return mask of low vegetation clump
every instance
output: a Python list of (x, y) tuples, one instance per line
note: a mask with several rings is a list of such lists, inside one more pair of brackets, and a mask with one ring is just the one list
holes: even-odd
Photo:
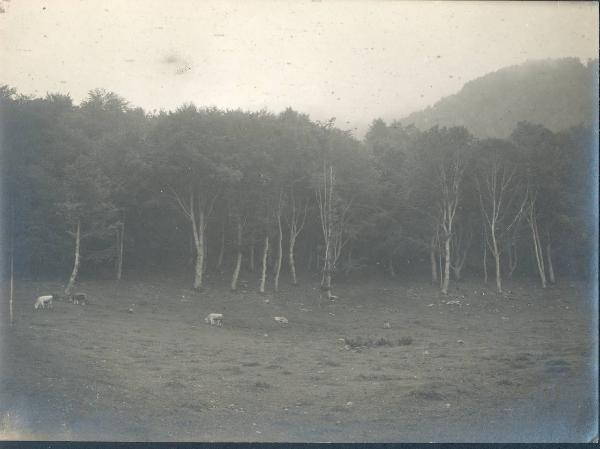
[(410, 337), (403, 337), (398, 340), (398, 346), (405, 346), (410, 345), (413, 343), (413, 339)]
[(405, 337), (401, 338), (395, 342), (387, 338), (383, 337), (375, 339), (358, 336), (359, 337), (353, 338), (344, 337), (344, 344), (352, 349), (363, 348), (382, 347), (386, 346), (389, 347), (410, 345), (414, 340), (410, 337)]

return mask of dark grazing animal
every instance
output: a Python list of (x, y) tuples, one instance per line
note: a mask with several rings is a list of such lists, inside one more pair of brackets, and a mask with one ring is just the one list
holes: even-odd
[(74, 304), (78, 304), (85, 305), (85, 304), (87, 300), (87, 295), (84, 293), (75, 293), (70, 296), (70, 301)]

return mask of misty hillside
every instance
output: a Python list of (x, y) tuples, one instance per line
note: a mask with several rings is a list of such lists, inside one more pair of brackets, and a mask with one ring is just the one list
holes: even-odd
[(404, 125), (413, 124), (421, 129), (427, 129), (435, 125), (446, 126), (464, 126), (478, 137), (507, 137), (519, 121), (526, 121), (543, 125), (555, 132), (579, 124), (591, 124), (593, 115), (591, 112), (595, 106), (597, 99), (594, 86), (597, 82), (594, 73), (597, 69), (597, 59), (584, 65), (576, 58), (564, 58), (566, 59), (534, 61), (501, 69), (469, 82), (456, 94), (443, 98), (434, 105), (422, 111), (416, 112), (401, 120)]

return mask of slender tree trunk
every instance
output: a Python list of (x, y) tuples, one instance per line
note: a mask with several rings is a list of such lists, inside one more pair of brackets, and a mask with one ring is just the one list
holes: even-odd
[(283, 259), (283, 237), (281, 221), (281, 214), (279, 211), (277, 216), (278, 232), (278, 249), (277, 258), (275, 264), (274, 284), (274, 288), (276, 292), (279, 290), (279, 278), (281, 270)]
[(443, 277), (443, 283), (441, 291), (445, 296), (448, 292), (450, 272), (450, 259), (451, 255), (450, 248), (450, 235), (446, 235), (444, 244), (445, 256), (445, 261)]
[(331, 273), (330, 271), (327, 271), (325, 275), (324, 284), (324, 291), (326, 292), (326, 296), (329, 300), (330, 299), (332, 298), (331, 289), (331, 282), (332, 278)]
[(79, 219), (76, 226), (75, 245), (75, 256), (73, 269), (69, 281), (65, 290), (65, 295), (70, 296), (77, 278), (79, 268), (80, 264), (80, 240), (81, 236), (80, 231), (80, 221)]
[(443, 275), (442, 258), (442, 254), (441, 247), (439, 239), (439, 235), (436, 240), (437, 246), (437, 252), (436, 250), (437, 258), (437, 265), (439, 281), (439, 287), (441, 290), (443, 283)]
[(192, 232), (189, 237), (189, 252), (190, 256), (189, 256), (187, 264), (190, 266), (193, 266), (195, 262), (196, 258), (196, 250), (194, 236), (194, 232)]
[(122, 277), (123, 258), (124, 236), (125, 224), (124, 222), (120, 222), (117, 228), (117, 256), (116, 277), (117, 281), (120, 281)]
[(329, 245), (326, 243), (325, 247), (325, 251), (323, 263), (323, 270), (321, 284), (321, 292), (325, 293), (327, 299), (332, 300), (331, 286), (331, 282), (332, 278), (331, 273), (331, 253)]
[(496, 283), (497, 291), (498, 293), (502, 293), (501, 273), (500, 260), (500, 256), (499, 252), (494, 254), (496, 267)]
[(491, 229), (492, 245), (492, 251), (495, 259), (496, 281), (496, 287), (498, 293), (502, 293), (501, 273), (500, 260), (500, 254), (494, 228)]
[[(193, 207), (191, 209), (191, 219), (192, 223), (195, 247), (196, 255), (195, 274), (194, 283), (193, 285), (196, 290), (202, 287), (204, 267), (204, 231), (205, 227), (204, 220), (204, 210), (198, 210), (198, 223), (196, 223), (196, 219)], [(192, 204), (193, 202), (193, 196), (192, 198)]]
[(208, 246), (206, 235), (206, 221), (201, 232), (202, 236), (203, 248), (203, 261), (202, 268), (203, 274), (205, 274), (207, 270), (208, 264)]
[(260, 281), (259, 292), (264, 294), (265, 290), (266, 277), (267, 267), (267, 261), (269, 246), (269, 238), (266, 234), (263, 252), (262, 263), (261, 279)]
[[(296, 237), (293, 232), (290, 232), (289, 247), (288, 262), (292, 281), (292, 285), (297, 286), (297, 280), (295, 264), (294, 251)], [(309, 267), (310, 269), (310, 264)]]
[(539, 276), (542, 284), (542, 288), (547, 288), (547, 282), (545, 274), (545, 270), (543, 254), (542, 249), (539, 238), (539, 234), (536, 220), (535, 216), (535, 212), (530, 211), (529, 222), (532, 233), (532, 238)]
[(326, 170), (324, 170), (324, 192), (323, 197), (324, 201), (321, 205), (322, 225), (323, 225), (325, 250), (323, 264), (323, 273), (321, 285), (321, 291), (325, 291), (327, 299), (334, 299), (331, 290), (331, 283), (333, 267), (332, 254), (332, 237), (333, 215), (333, 200), (334, 178), (333, 166), (330, 166), (328, 175)]
[(487, 234), (485, 230), (485, 224), (484, 222), (483, 243), (483, 259), (484, 279), (484, 283), (487, 284), (488, 280), (487, 259)]
[(508, 261), (509, 267), (508, 278), (512, 280), (513, 274), (517, 267), (518, 263), (518, 258), (517, 245), (515, 241), (512, 241), (509, 247), (508, 254)]
[(435, 240), (435, 236), (431, 237), (430, 254), (431, 272), (432, 278), (432, 282), (434, 285), (437, 284), (438, 280), (437, 266), (436, 255)]
[(218, 258), (216, 267), (218, 271), (222, 266), (225, 250), (225, 222), (223, 219), (223, 222), (221, 232), (220, 246)]
[(548, 271), (549, 279), (550, 283), (554, 284), (555, 282), (555, 276), (553, 266), (551, 248), (551, 243), (548, 242), (546, 248), (546, 254), (548, 265)]
[(242, 260), (242, 224), (238, 218), (237, 229), (237, 253), (236, 262), (232, 278), (231, 286), (231, 290), (233, 291), (237, 290), (237, 284), (241, 266)]

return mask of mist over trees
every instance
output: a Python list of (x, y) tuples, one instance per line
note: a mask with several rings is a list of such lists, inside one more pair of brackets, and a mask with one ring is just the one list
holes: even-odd
[[(19, 278), (64, 278), (67, 294), (80, 276), (118, 280), (131, 274), (159, 271), (184, 274), (195, 289), (201, 289), (213, 273), (228, 277), (230, 288), (236, 291), (241, 273), (251, 273), (259, 291), (278, 290), (282, 283), (319, 282), (323, 297), (334, 297), (335, 281), (349, 276), (382, 275), (398, 278), (421, 275), (437, 285), (443, 293), (466, 277), (489, 282), (501, 293), (503, 279), (525, 277), (545, 287), (567, 277), (588, 277), (593, 256), (596, 219), (593, 207), (597, 134), (582, 126), (555, 133), (540, 125), (521, 121), (507, 139), (478, 139), (461, 127), (423, 129), (375, 119), (362, 143), (336, 127), (333, 120), (321, 124), (290, 108), (279, 114), (198, 107), (189, 103), (172, 112), (146, 113), (112, 92), (95, 90), (78, 106), (66, 95), (50, 94), (43, 98), (26, 97), (5, 86), (0, 89), (3, 242), (12, 242), (15, 273)], [(5, 244), (1, 258), (9, 261), (10, 249)]]
[(544, 125), (555, 133), (574, 126), (594, 126), (594, 117), (597, 106), (598, 60), (591, 60), (584, 64), (577, 58), (530, 61), (522, 64), (504, 68), (466, 83), (458, 93), (443, 98), (430, 107), (412, 114), (401, 120), (402, 125), (413, 124), (423, 131), (433, 126), (465, 126), (478, 138), (488, 137), (508, 138), (519, 122), (524, 121)]

